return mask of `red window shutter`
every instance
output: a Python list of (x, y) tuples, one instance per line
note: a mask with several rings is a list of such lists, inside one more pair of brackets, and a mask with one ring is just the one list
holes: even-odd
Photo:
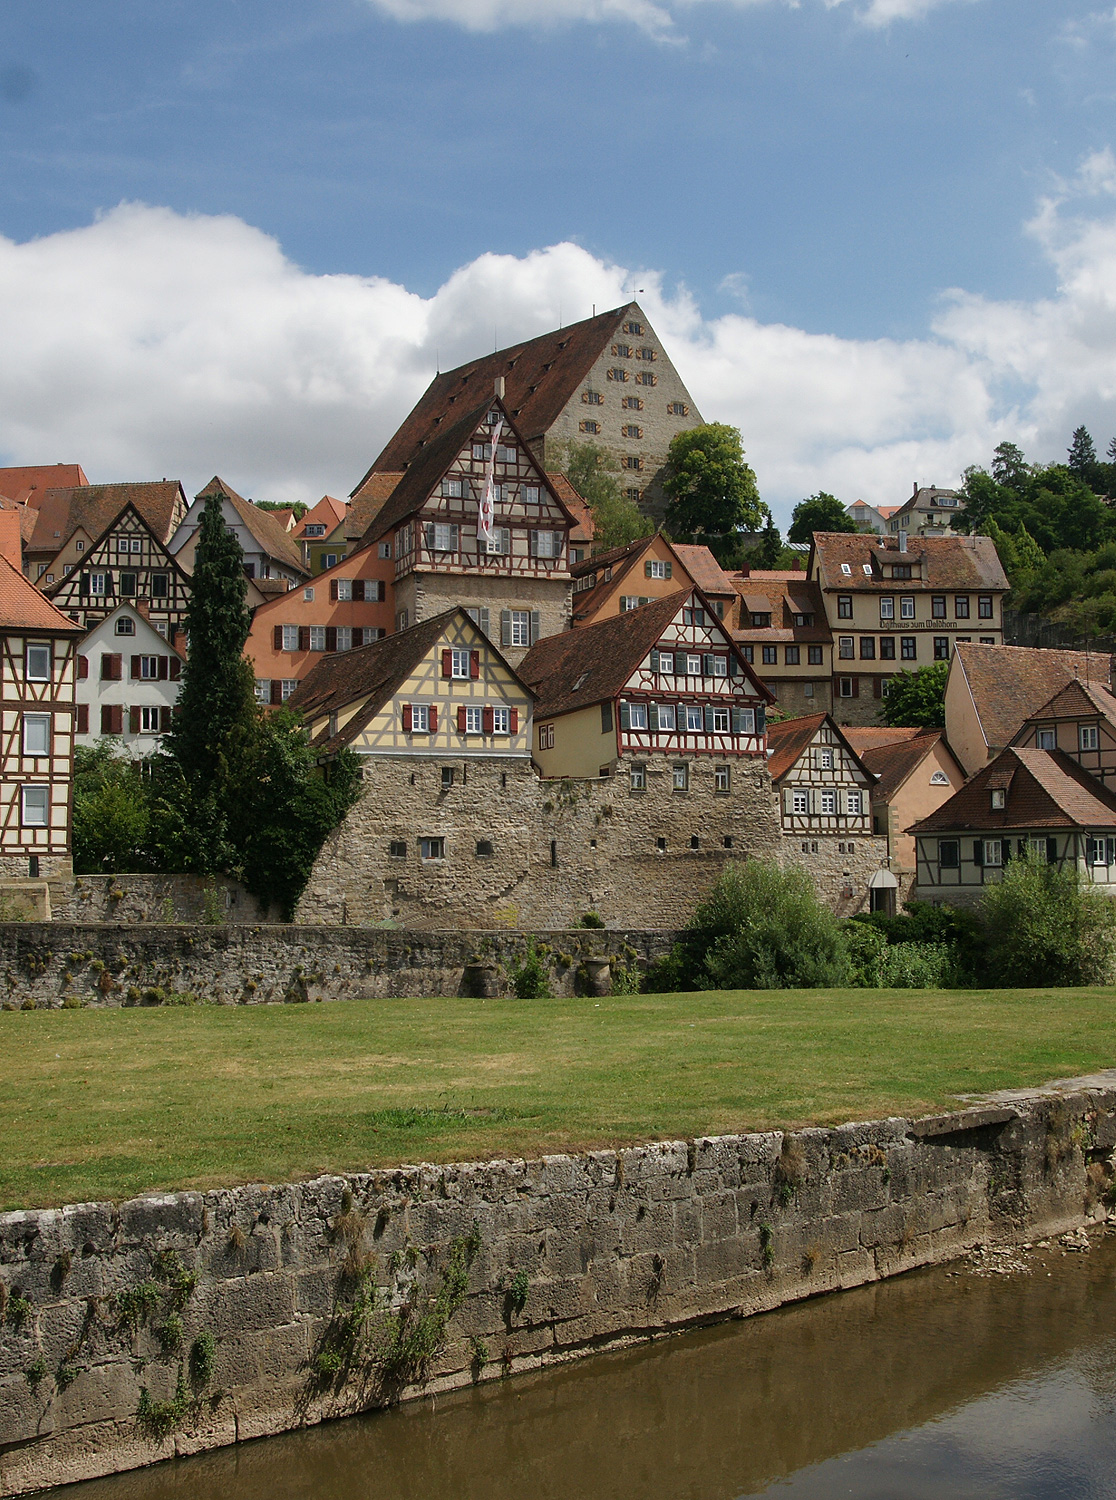
[(130, 732), (134, 733), (138, 733), (140, 729), (140, 709), (137, 707), (131, 707), (129, 711), (129, 724)]
[(854, 676), (851, 680), (852, 684), (852, 695), (855, 699), (859, 697), (859, 692), (860, 680), (858, 676)]
[(438, 730), (438, 710), (436, 706), (431, 706), (429, 710), (429, 729), (432, 734)]
[(306, 626), (300, 626), (298, 629), (298, 647), (299, 651), (308, 651), (310, 648), (310, 629)]
[(365, 601), (365, 581), (360, 579), (355, 579), (352, 584), (352, 597), (354, 601)]
[(492, 735), (494, 728), (494, 710), (490, 707), (484, 707), (482, 711), (482, 722), (483, 732), (487, 735)]
[(181, 672), (181, 660), (176, 656), (169, 657), (168, 668), (168, 677), (170, 681), (179, 681)]
[(280, 679), (272, 679), (270, 685), (270, 703), (273, 705), (279, 705), (282, 701), (282, 684)]
[(404, 704), (402, 710), (402, 727), (405, 732), (410, 732), (412, 728), (412, 708), (410, 704)]
[(336, 627), (326, 626), (326, 652), (336, 652), (337, 648), (337, 631)]
[(87, 680), (89, 673), (89, 664), (88, 657), (84, 655), (78, 655), (78, 680)]
[(478, 679), (480, 674), (480, 654), (479, 650), (472, 650), (470, 653), (470, 677), (473, 679)]
[(467, 709), (463, 706), (459, 706), (457, 710), (457, 731), (462, 734), (466, 733), (467, 723)]
[(166, 655), (160, 654), (158, 661), (158, 680), (164, 681), (169, 679), (169, 659)]
[(277, 651), (281, 650), (283, 646), (283, 630), (281, 625), (276, 625), (273, 629), (273, 649)]
[(518, 733), (519, 727), (519, 713), (518, 709), (512, 708), (509, 714), (509, 721), (510, 733), (514, 734)]
[(123, 705), (114, 705), (111, 710), (112, 716), (112, 732), (119, 734), (123, 732)]
[(330, 598), (331, 602), (336, 602), (338, 599), (338, 583), (336, 579), (330, 580)]
[(873, 679), (873, 696), (878, 699), (882, 698), (882, 679), (878, 677)]
[(452, 651), (449, 649), (443, 649), (441, 653), (442, 669), (442, 674), (443, 678), (449, 678), (452, 674)]
[(112, 659), (112, 664), (113, 680), (122, 680), (123, 674), (123, 658), (121, 654), (113, 654)]
[(386, 597), (386, 587), (383, 579), (375, 582), (375, 600), (382, 603)]
[(79, 704), (77, 707), (77, 732), (82, 734), (89, 733), (89, 704)]
[(140, 656), (133, 654), (131, 657), (131, 666), (130, 675), (132, 680), (139, 680), (141, 673), (140, 660)]
[(107, 653), (101, 655), (101, 669), (100, 676), (102, 681), (107, 681), (112, 680), (112, 655)]
[(112, 727), (112, 706), (108, 705), (102, 705), (101, 710), (101, 733), (105, 734), (113, 732)]

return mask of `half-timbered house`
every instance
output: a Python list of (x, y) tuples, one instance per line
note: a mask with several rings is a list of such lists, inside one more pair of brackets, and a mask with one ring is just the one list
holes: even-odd
[(291, 531), (292, 538), (301, 549), (303, 564), (312, 575), (332, 567), (346, 556), (350, 549), (344, 533), (349, 508), (348, 503), (326, 495), (308, 511)]
[(1012, 741), (1014, 745), (1061, 750), (1108, 788), (1116, 791), (1116, 697), (1107, 687), (1075, 678), (1054, 695), (1023, 724)]
[[(686, 588), (701, 587), (715, 614), (724, 619), (726, 602), (736, 597), (730, 578), (722, 572), (707, 547), (682, 547), (673, 543), (660, 531), (573, 564), (573, 626), (582, 627), (633, 609)], [(704, 583), (710, 583), (721, 593), (709, 596)]]
[(784, 862), (801, 864), (810, 870), (822, 896), (843, 916), (873, 904), (884, 904), (870, 893), (878, 889), (892, 889), (895, 881), (887, 879), (887, 842), (872, 833), (871, 794), (875, 779), (829, 714), (823, 713), (772, 723), (768, 726), (769, 769), (780, 809)]
[(77, 744), (87, 746), (108, 738), (120, 752), (136, 758), (153, 752), (168, 729), (179, 696), (181, 669), (185, 659), (180, 649), (155, 628), (139, 607), (123, 602), (103, 620), (96, 623), (78, 644), (76, 716)]
[(0, 554), (0, 816), (0, 872), (5, 878), (62, 879), (71, 874), (71, 796), (75, 717), (76, 640), (82, 632), (22, 575), (17, 554), (15, 560)]
[(80, 484), (71, 487), (47, 490), (38, 502), (33, 532), (24, 543), (24, 567), (28, 576), (46, 590), (85, 566), (90, 550), (129, 506), (137, 512), (160, 545), (165, 546), (188, 509), (184, 492), (179, 481), (163, 480), (96, 485)]
[(1027, 853), (1053, 865), (1075, 868), (1080, 875), (1116, 897), (1116, 795), (1064, 752), (1016, 745), (1004, 750), (936, 811), (910, 829), (916, 839), (919, 900), (967, 906), (978, 900), (985, 886), (999, 881), (1009, 860)]
[[(569, 536), (576, 523), (517, 431), (500, 396), (494, 393), (459, 415), (445, 431), (432, 439), (402, 476), (366, 533), (363, 544), (385, 549), (394, 563), (395, 628), (402, 630), (460, 604), (471, 610), (480, 626), (514, 663), (542, 636), (565, 630), (569, 624), (570, 597)], [(492, 541), (478, 535), (479, 508), (492, 463), (494, 480)]]
[(158, 633), (173, 642), (183, 625), (190, 594), (190, 578), (134, 505), (129, 501), (83, 554), (80, 565), (43, 590), (55, 605), (86, 630), (127, 604), (144, 615)]

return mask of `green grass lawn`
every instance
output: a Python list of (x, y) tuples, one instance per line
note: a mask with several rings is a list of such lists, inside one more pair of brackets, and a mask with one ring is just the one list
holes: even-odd
[(821, 992), (738, 992), (542, 1001), (435, 999), (356, 1001), (317, 1005), (0, 1012), (0, 1205), (7, 1208), (130, 1196), (143, 1191), (269, 1181), (408, 1162), (538, 1154), (646, 1140), (923, 1113), (950, 1106), (958, 1094), (1027, 1085), (1116, 1064), (1116, 990)]

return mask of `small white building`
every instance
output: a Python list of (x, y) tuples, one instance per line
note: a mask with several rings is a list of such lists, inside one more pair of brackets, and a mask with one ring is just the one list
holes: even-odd
[(145, 756), (157, 749), (162, 735), (170, 726), (172, 713), (179, 694), (183, 657), (134, 606), (122, 604), (84, 636), (78, 647), (77, 716), (77, 745), (90, 746), (102, 738), (112, 738), (124, 753), (133, 757)]

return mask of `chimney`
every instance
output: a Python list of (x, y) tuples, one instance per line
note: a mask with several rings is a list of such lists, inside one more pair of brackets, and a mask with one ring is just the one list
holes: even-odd
[(494, 395), (503, 401), (505, 394), (505, 378), (502, 376), (497, 376), (494, 381)]
[(22, 552), (20, 518), (18, 510), (0, 510), (0, 554), (19, 572), (22, 568)]
[(133, 606), (138, 614), (145, 620), (150, 622), (151, 618), (151, 613), (150, 602), (145, 598), (138, 598), (133, 601)]
[(898, 535), (898, 550), (903, 553), (907, 552), (908, 534), (906, 531), (900, 531)]

